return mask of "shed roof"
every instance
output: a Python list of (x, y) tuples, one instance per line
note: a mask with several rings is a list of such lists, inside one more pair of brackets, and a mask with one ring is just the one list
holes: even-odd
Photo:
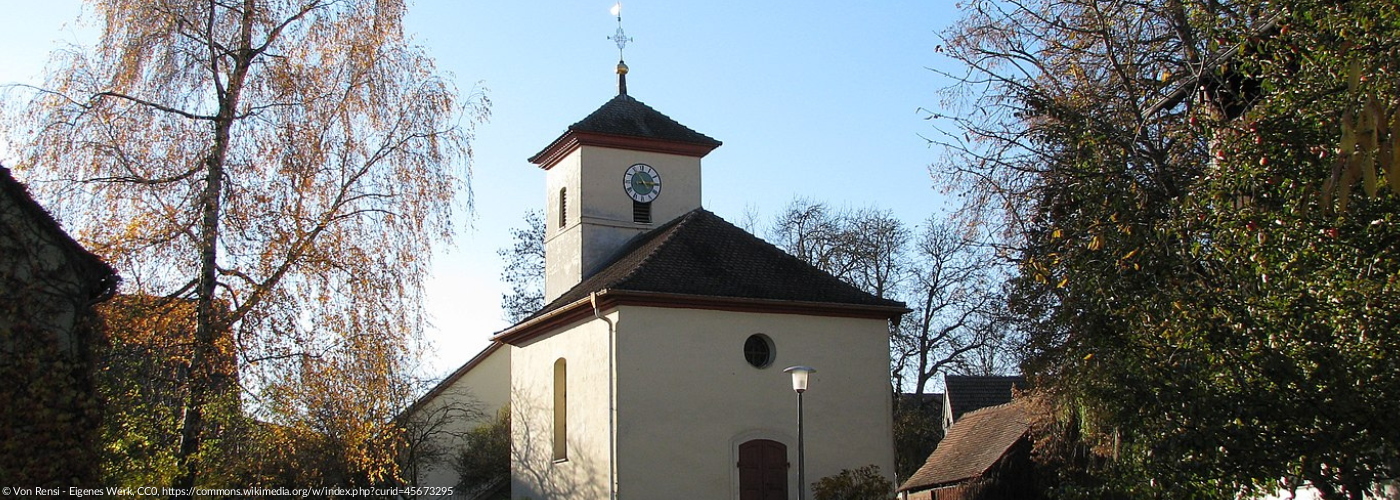
[(900, 487), (899, 491), (937, 487), (978, 477), (997, 463), (1015, 443), (1023, 437), (1030, 428), (1029, 419), (1020, 400), (969, 412), (951, 426), (937, 448), (922, 466)]

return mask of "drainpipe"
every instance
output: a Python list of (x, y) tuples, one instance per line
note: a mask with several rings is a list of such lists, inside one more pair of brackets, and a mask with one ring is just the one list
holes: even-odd
[(609, 456), (610, 469), (609, 486), (610, 490), (609, 498), (617, 499), (617, 464), (616, 441), (616, 408), (615, 341), (615, 326), (612, 320), (601, 314), (598, 301), (598, 292), (590, 292), (590, 301), (595, 317), (608, 325), (608, 367), (609, 389)]

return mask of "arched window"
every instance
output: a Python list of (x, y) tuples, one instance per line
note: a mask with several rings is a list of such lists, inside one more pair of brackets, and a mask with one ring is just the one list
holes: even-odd
[(553, 459), (558, 461), (567, 459), (567, 373), (566, 362), (564, 358), (559, 358), (554, 365), (554, 401), (553, 424)]
[(561, 230), (567, 225), (567, 188), (561, 188), (559, 192), (558, 203), (558, 226)]

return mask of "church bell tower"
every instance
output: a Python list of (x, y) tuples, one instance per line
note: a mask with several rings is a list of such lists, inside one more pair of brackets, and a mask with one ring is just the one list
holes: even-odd
[(575, 124), (528, 161), (546, 170), (546, 269), (545, 302), (550, 302), (593, 274), (631, 239), (701, 206), (701, 159), (722, 143), (687, 127), (628, 95), (626, 83), (627, 67), (621, 60), (618, 65), (619, 94)]

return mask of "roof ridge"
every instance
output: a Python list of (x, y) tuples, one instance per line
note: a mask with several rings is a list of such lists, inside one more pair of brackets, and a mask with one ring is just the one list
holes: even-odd
[(965, 419), (969, 417), (983, 412), (989, 410), (1001, 410), (1023, 401), (1024, 398), (1019, 399), (1014, 397), (1011, 401), (994, 405), (982, 407), (965, 413), (962, 418)]

